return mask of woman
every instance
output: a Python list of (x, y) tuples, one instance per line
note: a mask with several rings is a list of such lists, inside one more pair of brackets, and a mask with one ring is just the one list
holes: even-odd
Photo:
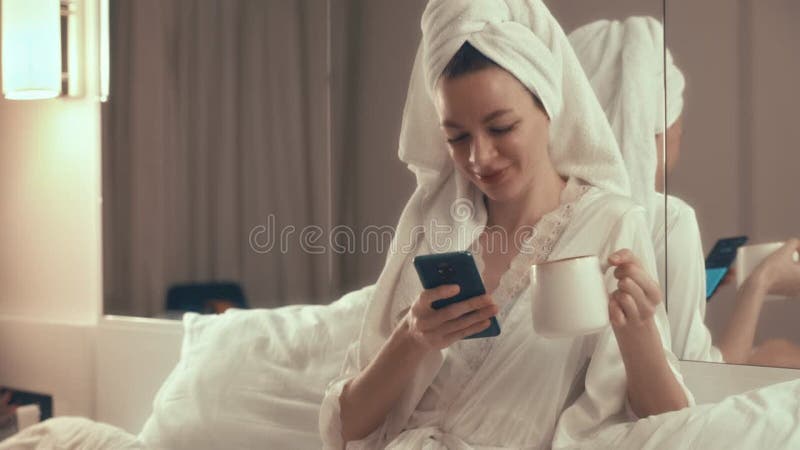
[[(650, 223), (660, 282), (669, 295), (668, 313), (674, 354), (684, 359), (719, 362), (759, 364), (800, 367), (800, 348), (786, 341), (768, 341), (753, 349), (753, 341), (760, 311), (767, 294), (800, 294), (800, 266), (792, 260), (792, 254), (800, 247), (794, 238), (759, 265), (738, 290), (735, 309), (719, 341), (713, 346), (710, 333), (704, 322), (706, 301), (704, 259), (698, 224), (693, 208), (675, 196), (663, 196), (663, 174), (671, 171), (677, 162), (682, 124), (684, 78), (667, 50), (666, 106), (664, 100), (663, 28), (657, 20), (649, 17), (631, 17), (622, 22), (602, 20), (585, 25), (570, 33), (569, 38), (606, 113), (616, 137), (631, 180), (635, 199), (650, 211)], [(664, 135), (668, 144), (664, 150)]]
[[(628, 200), (628, 181), (612, 133), (561, 28), (539, 0), (496, 1), (436, 0), (429, 2), (422, 20), (424, 52), (417, 58), (405, 110), (399, 155), (417, 176), (418, 187), (401, 216), (393, 247), (366, 313), (360, 337), (349, 349), (341, 377), (331, 383), (320, 411), (320, 429), (327, 448), (381, 448), (562, 447), (583, 444), (606, 425), (684, 407), (692, 400), (683, 386), (669, 342), (643, 209)], [(531, 329), (528, 270), (531, 263), (593, 253), (617, 267), (606, 276), (612, 327), (593, 335), (551, 340), (536, 336)], [(430, 302), (455, 294), (451, 285), (423, 292), (411, 262), (414, 256), (435, 250), (474, 250), (489, 294), (434, 311)], [(508, 237), (529, 226), (533, 230), (522, 251), (500, 252), (486, 229), (503, 229)], [(460, 340), (487, 327), (489, 317), (497, 314), (503, 333), (494, 339)], [(451, 214), (455, 206), (470, 205), (470, 214)]]

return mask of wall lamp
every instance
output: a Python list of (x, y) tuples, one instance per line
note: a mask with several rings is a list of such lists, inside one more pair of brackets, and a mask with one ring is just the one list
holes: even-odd
[[(81, 98), (86, 95), (87, 48), (97, 49), (98, 86), (96, 91), (101, 101), (106, 101), (109, 91), (109, 0), (0, 0), (2, 4), (0, 29), (2, 33), (2, 90), (5, 98), (13, 100), (26, 100), (45, 99), (58, 97)], [(96, 5), (98, 14), (97, 32), (98, 42), (96, 47), (85, 45), (87, 35), (86, 18), (92, 16), (85, 13), (87, 4)]]

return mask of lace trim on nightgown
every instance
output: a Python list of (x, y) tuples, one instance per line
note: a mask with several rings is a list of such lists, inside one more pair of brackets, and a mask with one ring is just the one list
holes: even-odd
[[(523, 244), (525, 248), (512, 258), (509, 268), (501, 277), (495, 290), (490, 294), (500, 308), (497, 317), (501, 327), (520, 294), (528, 285), (530, 281), (529, 273), (531, 265), (546, 261), (572, 218), (575, 204), (590, 187), (585, 185), (574, 185), (575, 192), (564, 192), (565, 202), (560, 207), (542, 217), (532, 229), (531, 234)], [(459, 346), (467, 351), (462, 356), (467, 356), (471, 370), (477, 370), (490, 352), (494, 339), (480, 339), (475, 341), (478, 345)], [(483, 259), (483, 250), (476, 240), (473, 250), (476, 262), (481, 273), (485, 272), (485, 263)], [(464, 340), (463, 344), (470, 344)], [(569, 185), (566, 189), (573, 187)]]

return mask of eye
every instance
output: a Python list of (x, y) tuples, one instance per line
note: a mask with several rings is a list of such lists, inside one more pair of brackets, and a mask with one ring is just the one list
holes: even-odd
[(518, 123), (518, 121), (507, 126), (498, 126), (490, 127), (489, 130), (492, 134), (497, 135), (502, 135), (511, 131), (515, 128)]
[(456, 144), (465, 140), (470, 136), (467, 134), (462, 134), (452, 138), (448, 138), (447, 141), (450, 144)]

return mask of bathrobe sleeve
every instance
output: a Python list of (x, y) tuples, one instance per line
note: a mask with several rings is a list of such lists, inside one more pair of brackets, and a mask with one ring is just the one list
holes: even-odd
[[(713, 346), (710, 331), (705, 325), (706, 303), (706, 291), (705, 262), (700, 232), (694, 210), (680, 199), (670, 196), (668, 200), (668, 215), (666, 227), (666, 241), (662, 238), (656, 245), (656, 257), (662, 260), (666, 260), (667, 310), (671, 332), (673, 352), (682, 359), (713, 362), (724, 362), (720, 350)], [(668, 246), (669, 250), (667, 260), (664, 250)]]
[(357, 360), (359, 352), (359, 343), (357, 339), (348, 349), (340, 376), (330, 382), (327, 389), (320, 408), (319, 423), (320, 434), (323, 442), (323, 448), (327, 450), (355, 450), (381, 448), (386, 425), (385, 423), (361, 440), (344, 443), (342, 436), (342, 426), (340, 416), (340, 397), (345, 386), (361, 372)]
[[(626, 412), (627, 390), (625, 369), (616, 339), (612, 329), (608, 327), (604, 332), (585, 338), (585, 352), (589, 360), (584, 383), (584, 391), (577, 400), (566, 408), (558, 420), (552, 448), (573, 448), (590, 442), (592, 437), (609, 425), (631, 420)], [(608, 256), (615, 251), (625, 248), (630, 249), (640, 260), (653, 279), (657, 279), (657, 272), (650, 234), (646, 226), (644, 209), (637, 207), (632, 207), (618, 217), (598, 255), (602, 262), (607, 261)], [(683, 382), (677, 359), (671, 351), (671, 343), (665, 309), (662, 302), (654, 317), (662, 342), (665, 355), (674, 375), (683, 388), (690, 404), (694, 403), (693, 397)], [(617, 289), (612, 268), (605, 273), (606, 288), (609, 293)]]

